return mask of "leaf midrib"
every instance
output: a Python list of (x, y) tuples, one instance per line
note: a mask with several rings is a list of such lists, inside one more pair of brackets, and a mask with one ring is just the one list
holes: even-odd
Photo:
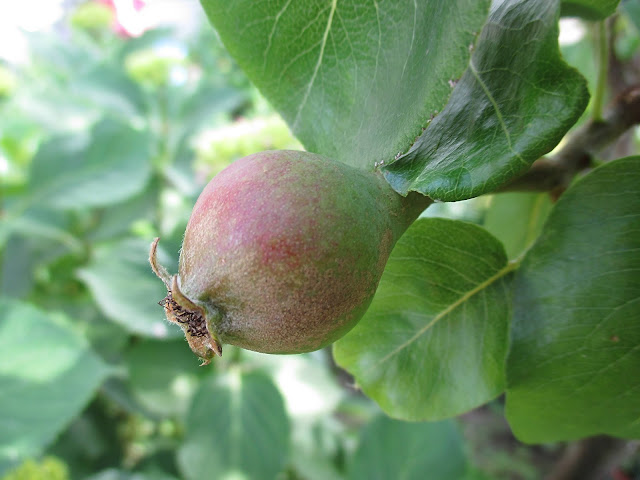
[(424, 326), (420, 329), (410, 338), (398, 346), (381, 358), (368, 369), (370, 371), (376, 368), (406, 348), (422, 336), (429, 330), (439, 321), (468, 300), (476, 294), (488, 287), (501, 278), (518, 268), (521, 262), (522, 256), (517, 259), (509, 262), (502, 268), (493, 275), (480, 283), (475, 287), (464, 294), (457, 300), (437, 314)]

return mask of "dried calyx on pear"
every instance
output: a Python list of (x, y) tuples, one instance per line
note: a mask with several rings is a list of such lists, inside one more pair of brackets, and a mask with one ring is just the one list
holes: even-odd
[(166, 317), (169, 322), (174, 323), (181, 327), (192, 351), (203, 360), (202, 366), (208, 364), (215, 355), (222, 356), (222, 347), (209, 329), (206, 318), (201, 308), (189, 301), (189, 299), (183, 296), (179, 289), (177, 275), (170, 276), (166, 269), (157, 262), (157, 246), (160, 238), (156, 238), (151, 245), (149, 260), (153, 271), (163, 282), (167, 289), (167, 296), (158, 302), (165, 310)]

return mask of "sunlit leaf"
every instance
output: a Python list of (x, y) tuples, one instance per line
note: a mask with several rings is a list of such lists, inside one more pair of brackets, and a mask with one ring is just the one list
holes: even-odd
[(551, 209), (552, 203), (548, 193), (504, 193), (493, 196), (490, 206), (487, 210), (483, 226), (492, 234), (502, 242), (510, 259), (515, 258), (534, 242), (541, 230), (543, 224)]
[(439, 419), (458, 415), (495, 397), (504, 389), (504, 362), (507, 346), (507, 331), (511, 305), (508, 273), (510, 268), (502, 245), (482, 228), (472, 224), (445, 219), (430, 218), (418, 220), (397, 243), (388, 262), (375, 297), (365, 316), (353, 330), (334, 345), (336, 362), (355, 376), (357, 384), (392, 417), (412, 420)]
[(212, 0), (202, 0), (204, 8), (228, 50), (275, 108), (280, 112), (307, 150), (359, 167), (372, 168), (375, 162), (392, 160), (398, 152), (406, 150), (433, 114), (442, 109), (451, 92), (450, 82), (460, 77), (468, 63), (470, 49), (485, 19), (489, 4), (488, 0), (439, 0), (372, 2), (362, 0), (293, 2), (286, 0), (268, 2)]

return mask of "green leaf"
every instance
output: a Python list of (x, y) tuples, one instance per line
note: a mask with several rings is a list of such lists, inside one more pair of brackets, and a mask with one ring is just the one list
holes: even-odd
[(640, 438), (640, 323), (640, 196), (638, 192), (640, 181), (640, 156), (605, 164), (574, 184), (560, 199), (551, 214), (538, 241), (527, 254), (515, 279), (515, 307), (507, 369), (508, 384), (506, 413), (515, 434), (524, 441), (533, 443), (574, 439), (597, 434)]
[(85, 339), (63, 321), (59, 321), (28, 304), (0, 299), (1, 314), (0, 331), (0, 463), (39, 455), (43, 448), (82, 410), (109, 372), (108, 368), (90, 349)]
[(307, 149), (354, 166), (371, 169), (377, 161), (390, 161), (400, 151), (405, 151), (430, 117), (443, 107), (451, 93), (449, 82), (459, 78), (468, 64), (469, 50), (484, 22), (489, 4), (488, 0), (431, 0), (395, 2), (372, 2), (363, 0), (294, 2), (283, 0), (268, 2), (212, 0), (201, 0), (204, 8), (227, 48), (254, 83), (281, 114)]
[(151, 175), (151, 145), (152, 139), (149, 132), (136, 130), (129, 126), (106, 118), (94, 126), (89, 135), (69, 135), (56, 137), (42, 144), (33, 160), (29, 187), (32, 203), (36, 204), (43, 203), (49, 206), (64, 209), (80, 208), (111, 205), (134, 196), (143, 190)]
[(89, 242), (94, 243), (121, 238), (130, 235), (134, 225), (136, 222), (145, 221), (150, 222), (154, 219), (158, 212), (158, 206), (160, 195), (160, 181), (154, 177), (147, 185), (143, 192), (122, 202), (108, 206), (98, 211), (98, 220), (97, 224), (89, 233)]
[(391, 419), (385, 416), (379, 416), (361, 431), (359, 444), (352, 461), (348, 467), (348, 479), (353, 480), (385, 480), (389, 479), (420, 480), (427, 478), (441, 480), (460, 480), (465, 474), (467, 467), (461, 436), (452, 420), (435, 423), (409, 423)]
[(247, 92), (237, 89), (229, 87), (220, 87), (206, 83), (202, 84), (179, 104), (178, 116), (175, 126), (180, 133), (177, 138), (193, 135), (201, 129), (208, 127), (215, 116), (225, 112), (230, 114), (236, 109), (248, 102), (248, 98)]
[(73, 94), (86, 103), (96, 108), (103, 113), (106, 112), (123, 119), (140, 117), (148, 111), (148, 100), (140, 86), (126, 76), (124, 72), (113, 64), (99, 64), (83, 74), (75, 76), (70, 90)]
[(170, 416), (186, 412), (188, 404), (197, 385), (198, 377), (206, 370), (195, 368), (200, 364), (199, 360), (191, 351), (185, 341), (160, 342), (156, 341), (144, 340), (133, 345), (125, 355), (125, 362), (129, 369), (129, 382), (130, 388), (136, 400), (150, 411), (159, 415)]
[(194, 398), (186, 422), (185, 442), (178, 451), (178, 462), (181, 472), (187, 480), (198, 480), (206, 478), (235, 479), (273, 478), (284, 469), (289, 450), (289, 425), (282, 398), (278, 390), (268, 377), (261, 373), (242, 373), (232, 370), (222, 375), (217, 375), (203, 385)]
[(35, 247), (32, 240), (23, 237), (18, 235), (14, 235), (9, 237), (2, 251), (2, 255), (0, 258), (0, 290), (4, 296), (15, 298), (23, 298), (27, 296), (34, 286), (35, 280), (35, 270), (38, 265), (40, 260), (34, 251)]
[(562, 0), (561, 13), (564, 16), (574, 16), (583, 18), (587, 20), (602, 20), (614, 13), (620, 0)]
[(417, 221), (400, 239), (392, 253), (371, 306), (357, 326), (334, 345), (334, 355), (337, 363), (354, 375), (359, 386), (392, 417), (413, 420), (434, 420), (455, 416), (484, 403), (501, 393), (504, 388), (504, 363), (508, 340), (507, 326), (510, 315), (510, 288), (505, 276), (511, 269), (501, 244), (483, 229), (475, 225), (446, 219), (426, 218)]
[(42, 269), (54, 261), (71, 252), (81, 254), (84, 248), (80, 240), (70, 233), (70, 219), (66, 212), (62, 212), (40, 207), (29, 209), (18, 215), (10, 206), (7, 210), (7, 218), (3, 225), (5, 229), (0, 236), (7, 235), (6, 241), (0, 240), (0, 247), (4, 251), (0, 261), (0, 291), (3, 295), (18, 298), (27, 296), (34, 286), (38, 273), (42, 273)]
[(36, 239), (42, 243), (47, 242), (49, 246), (53, 243), (65, 246), (69, 251), (81, 252), (84, 248), (80, 240), (70, 233), (70, 219), (67, 213), (48, 208), (44, 204), (23, 210), (19, 207), (12, 209), (10, 205), (6, 210), (6, 214), (0, 233), (0, 248), (9, 239), (10, 234), (14, 233), (27, 238)]
[(133, 473), (114, 469), (108, 469), (87, 478), (86, 480), (176, 480), (176, 478), (163, 472), (155, 471), (150, 473), (140, 472)]
[(621, 7), (622, 11), (626, 13), (627, 16), (633, 24), (638, 31), (640, 31), (640, 0), (627, 0), (622, 3)]
[(96, 246), (93, 251), (93, 256), (87, 266), (78, 270), (77, 276), (86, 283), (99, 307), (108, 318), (120, 324), (130, 332), (154, 338), (169, 338), (182, 336), (179, 327), (166, 321), (163, 308), (157, 303), (167, 295), (165, 286), (153, 273), (148, 261), (149, 243), (138, 239), (127, 239), (118, 242)]
[(502, 242), (510, 259), (515, 258), (533, 243), (541, 231), (544, 222), (553, 206), (548, 193), (501, 193), (492, 197), (491, 203), (484, 220), (484, 227)]
[(588, 97), (585, 80), (561, 59), (557, 42), (559, 2), (546, 0), (505, 0), (493, 2), (488, 22), (482, 31), (468, 69), (457, 85), (445, 109), (435, 118), (408, 152), (383, 169), (385, 176), (395, 190), (404, 195), (411, 191), (417, 191), (438, 200), (455, 201), (473, 197), (492, 191), (528, 169), (532, 162), (552, 149), (578, 118), (586, 106)]

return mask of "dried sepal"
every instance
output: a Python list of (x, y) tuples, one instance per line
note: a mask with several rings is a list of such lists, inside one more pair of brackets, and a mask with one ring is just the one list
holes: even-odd
[(171, 279), (170, 275), (164, 266), (158, 263), (157, 258), (157, 248), (159, 241), (159, 237), (156, 237), (152, 243), (150, 248), (149, 259), (153, 272), (162, 280), (166, 287), (168, 291), (170, 291)]
[(177, 275), (171, 276), (165, 268), (157, 262), (157, 246), (160, 238), (156, 238), (151, 245), (149, 260), (153, 271), (163, 282), (167, 289), (167, 296), (158, 303), (163, 307), (168, 321), (180, 326), (192, 351), (204, 362), (200, 365), (207, 365), (216, 355), (221, 356), (222, 352), (221, 345), (210, 328), (204, 310), (182, 294), (179, 287)]

